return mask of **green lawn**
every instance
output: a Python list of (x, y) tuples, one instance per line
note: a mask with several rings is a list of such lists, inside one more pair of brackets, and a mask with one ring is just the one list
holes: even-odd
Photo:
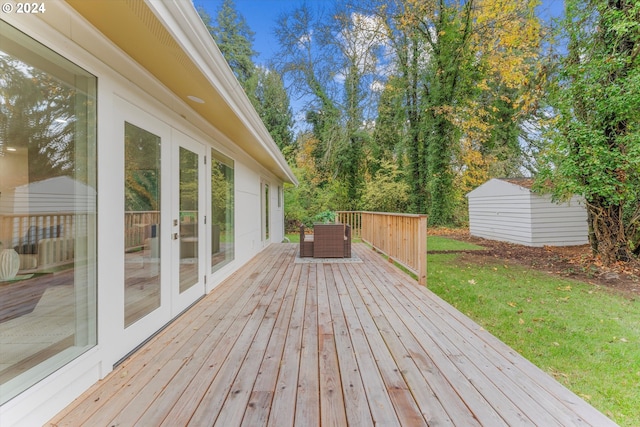
[[(640, 426), (640, 318), (640, 303), (608, 292), (597, 286), (554, 277), (545, 273), (495, 261), (481, 263), (465, 260), (464, 254), (429, 254), (428, 259), (428, 288), (439, 295), (570, 389), (622, 426)], [(457, 244), (448, 242), (443, 247)], [(460, 241), (461, 247), (467, 244)]]
[(486, 249), (481, 246), (465, 242), (455, 240), (439, 236), (427, 236), (427, 251), (445, 251), (468, 250), (481, 250)]
[(300, 243), (300, 234), (298, 233), (288, 233), (284, 236), (292, 243)]

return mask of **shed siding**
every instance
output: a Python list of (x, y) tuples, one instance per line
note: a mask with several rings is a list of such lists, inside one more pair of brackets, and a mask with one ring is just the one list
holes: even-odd
[(468, 194), (470, 235), (531, 246), (551, 245), (556, 246), (587, 244), (588, 237), (586, 209), (575, 196), (570, 203), (558, 204), (552, 202), (550, 197), (533, 194), (528, 188), (498, 179), (492, 179)]
[(574, 197), (570, 203), (557, 204), (552, 202), (549, 196), (538, 196), (534, 195), (532, 199), (532, 216), (533, 220), (532, 225), (533, 246), (542, 246), (546, 245), (557, 246), (561, 246), (580, 245), (588, 243), (588, 237), (587, 214), (584, 205), (579, 202), (579, 199)]
[(490, 239), (506, 241), (521, 244), (530, 244), (532, 238), (531, 233), (531, 220), (529, 195), (521, 192), (517, 194), (504, 195), (498, 194), (469, 198), (469, 204), (470, 218), (469, 222), (471, 235)]

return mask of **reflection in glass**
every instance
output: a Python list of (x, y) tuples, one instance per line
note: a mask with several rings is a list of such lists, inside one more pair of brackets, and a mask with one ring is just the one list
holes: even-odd
[(212, 221), (211, 230), (211, 262), (212, 272), (218, 269), (229, 262), (234, 259), (234, 165), (233, 160), (212, 149), (211, 182), (211, 201)]
[(179, 280), (181, 293), (190, 288), (198, 282), (198, 242), (199, 237), (198, 228), (198, 155), (180, 146), (179, 153), (179, 165), (180, 169), (179, 188), (180, 234)]
[(264, 223), (263, 225), (264, 229), (264, 237), (263, 235), (265, 241), (269, 239), (270, 232), (269, 227), (270, 221), (269, 214), (270, 210), (269, 205), (269, 185), (264, 183), (263, 197), (263, 201), (264, 215), (263, 219)]
[(160, 169), (161, 162), (160, 153), (161, 138), (131, 124), (125, 123), (125, 259), (125, 323), (126, 327), (158, 308), (161, 304), (160, 285)]
[(72, 360), (96, 344), (96, 78), (0, 20), (0, 404), (4, 403)]

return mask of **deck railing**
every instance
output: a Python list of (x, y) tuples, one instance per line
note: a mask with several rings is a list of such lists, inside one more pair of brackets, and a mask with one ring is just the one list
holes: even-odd
[(409, 270), (417, 276), (419, 284), (426, 285), (427, 222), (427, 215), (392, 213), (345, 211), (337, 211), (336, 221), (351, 225), (353, 235), (358, 237), (389, 257), (390, 261), (395, 261)]

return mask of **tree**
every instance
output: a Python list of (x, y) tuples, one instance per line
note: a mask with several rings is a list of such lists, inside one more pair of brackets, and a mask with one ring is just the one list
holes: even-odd
[(290, 104), (290, 100), (281, 77), (279, 73), (274, 70), (262, 67), (257, 67), (251, 78), (247, 82), (247, 93), (258, 113), (273, 139), (290, 163), (295, 155), (294, 151), (292, 127), (293, 125), (293, 116)]
[(355, 207), (362, 187), (365, 149), (370, 140), (370, 132), (366, 124), (375, 110), (375, 102), (369, 102), (378, 94), (374, 91), (380, 44), (383, 40), (379, 21), (338, 5), (332, 10), (328, 19), (323, 18), (321, 11), (312, 9), (307, 4), (279, 17), (276, 32), (280, 46), (278, 69), (292, 82), (291, 89), (299, 96), (310, 100), (307, 109), (307, 119), (318, 142), (313, 152), (318, 169), (330, 179), (337, 179), (346, 187), (348, 206)]
[(198, 10), (200, 16), (226, 60), (243, 87), (246, 82), (253, 74), (255, 70), (255, 66), (253, 58), (256, 54), (253, 48), (253, 42), (255, 33), (250, 29), (244, 17), (237, 12), (233, 0), (224, 0), (216, 16), (215, 22), (213, 22), (210, 15), (201, 7)]
[(553, 183), (551, 189), (557, 198), (566, 198), (573, 194), (583, 195), (586, 201), (590, 225), (590, 238), (593, 250), (608, 264), (618, 261), (627, 261), (640, 252), (640, 119), (638, 113), (640, 109), (640, 3), (632, 0), (567, 0), (566, 5), (566, 17), (562, 23), (563, 34), (566, 40), (567, 52), (560, 60), (558, 77), (551, 93), (551, 103), (554, 108), (555, 118), (549, 131), (552, 144), (545, 153), (546, 168), (539, 178), (540, 184)]
[[(377, 12), (386, 19), (390, 43), (395, 52), (398, 78), (404, 90), (404, 102), (408, 127), (406, 147), (409, 164), (408, 178), (411, 186), (411, 209), (415, 212), (428, 213), (432, 224), (454, 223), (458, 205), (463, 201), (457, 184), (461, 174), (472, 166), (486, 169), (483, 174), (490, 175), (490, 165), (500, 161), (503, 171), (515, 171), (520, 160), (519, 145), (520, 126), (535, 98), (531, 96), (532, 76), (536, 75), (536, 59), (539, 51), (540, 27), (534, 12), (535, 0), (521, 0), (506, 2), (495, 0), (438, 1), (434, 0), (398, 0), (381, 3)], [(468, 160), (474, 160), (474, 165), (464, 164)]]
[[(396, 161), (400, 169), (403, 169), (404, 156), (403, 155), (407, 131), (406, 125), (407, 119), (407, 115), (404, 108), (404, 102), (402, 85), (397, 76), (391, 76), (388, 80), (380, 96), (378, 103), (378, 111), (373, 134), (373, 139), (369, 149), (370, 156), (374, 159), (390, 161)], [(374, 166), (368, 168), (368, 172), (373, 175), (377, 172), (379, 166), (379, 162), (375, 162)]]
[(405, 212), (409, 201), (409, 186), (403, 178), (402, 172), (395, 163), (387, 161), (382, 161), (379, 169), (371, 180), (366, 183), (360, 203), (360, 209), (367, 211), (392, 212)]
[(80, 180), (85, 174), (78, 169), (82, 163), (78, 158), (75, 142), (81, 128), (78, 124), (83, 105), (93, 101), (49, 74), (42, 71), (8, 55), (0, 55), (0, 156), (5, 153), (7, 141), (11, 141), (12, 146), (26, 151), (28, 155), (28, 170), (30, 183), (58, 176), (70, 176)]
[(202, 7), (198, 8), (199, 15), (215, 41), (273, 139), (290, 162), (293, 157), (293, 137), (292, 133), (293, 119), (289, 98), (280, 75), (275, 70), (257, 66), (252, 59), (256, 54), (253, 48), (254, 33), (249, 27), (244, 17), (236, 11), (233, 0), (224, 0), (217, 14), (214, 22), (209, 14)]

